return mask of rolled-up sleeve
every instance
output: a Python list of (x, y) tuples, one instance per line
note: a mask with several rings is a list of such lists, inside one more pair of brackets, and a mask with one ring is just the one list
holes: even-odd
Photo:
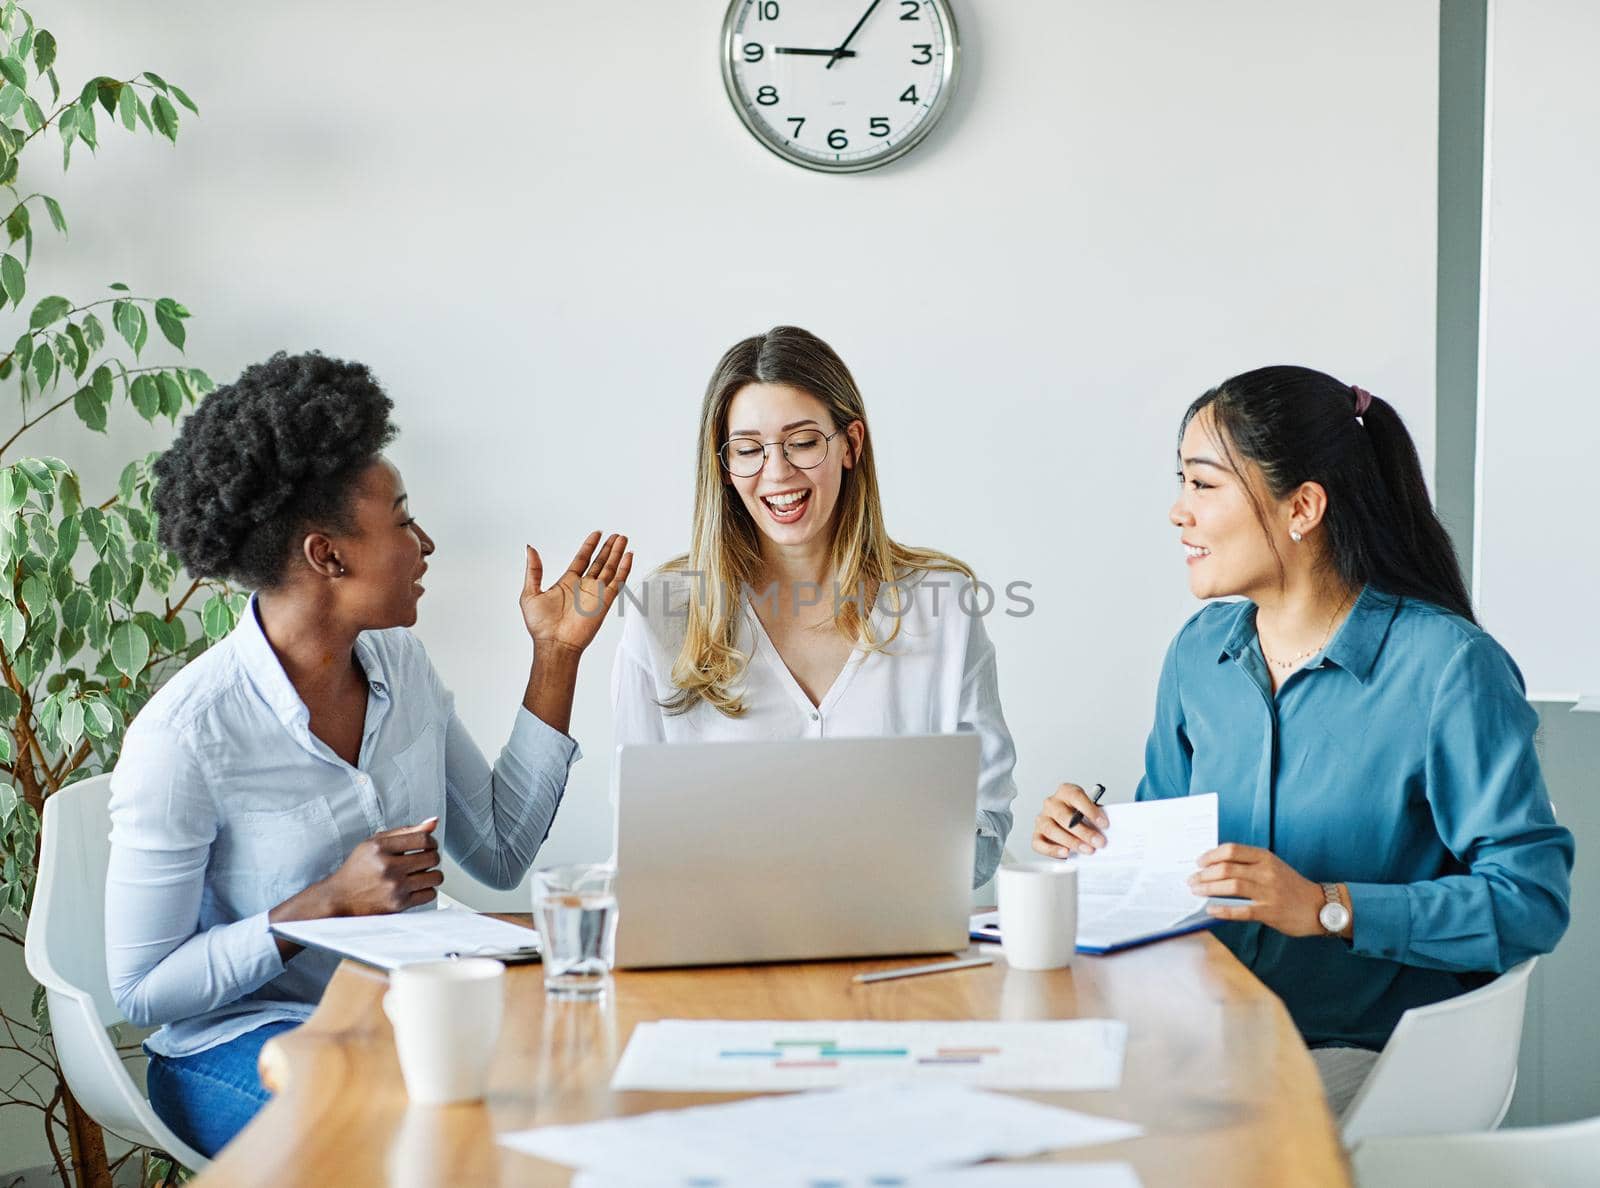
[(972, 615), (960, 701), (959, 731), (976, 733), (980, 740), (977, 830), (973, 883), (976, 888), (991, 879), (999, 865), (1013, 822), (1011, 807), (1017, 791), (1013, 775), (1016, 759), (1015, 748), (1001, 708), (995, 650), (979, 617)]
[(1526, 700), (1520, 675), (1506, 653), (1489, 637), (1479, 635), (1461, 644), (1441, 675), (1430, 712), (1425, 792), (1439, 835), (1461, 868), (1430, 879), (1398, 884), (1350, 883), (1354, 951), (1434, 969), (1501, 972), (1528, 958), (1552, 950), (1567, 928), (1574, 845), (1571, 833), (1556, 822), (1533, 744), (1538, 716)]
[(218, 828), (215, 806), (201, 767), (184, 743), (181, 731), (161, 722), (136, 722), (128, 734), (110, 785), (111, 842), (105, 905), (107, 970), (110, 989), (120, 1011), (137, 1027), (157, 1026), (198, 1015), (246, 995), (282, 972), (284, 966), (264, 912), (201, 931), (199, 922), (208, 864)]

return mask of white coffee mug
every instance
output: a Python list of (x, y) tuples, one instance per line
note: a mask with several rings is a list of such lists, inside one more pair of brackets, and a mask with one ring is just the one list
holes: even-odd
[(505, 966), (488, 957), (410, 964), (393, 971), (382, 1005), (391, 1022), (408, 1095), (415, 1103), (432, 1104), (477, 1100), (485, 1095), (490, 1065), (502, 1022)]
[(1018, 970), (1045, 970), (1069, 967), (1076, 950), (1077, 920), (1077, 869), (1074, 861), (1032, 861), (1000, 868), (997, 883), (1002, 948), (1008, 964)]

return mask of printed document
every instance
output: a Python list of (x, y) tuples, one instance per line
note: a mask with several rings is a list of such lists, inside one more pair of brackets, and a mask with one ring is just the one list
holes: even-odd
[(514, 962), (537, 960), (539, 939), (533, 930), (460, 907), (387, 914), (285, 922), (272, 925), (273, 932), (297, 943), (329, 950), (388, 971), (410, 963), (442, 960), (454, 957), (487, 956)]
[(999, 1158), (1017, 1158), (1063, 1148), (1116, 1141), (1142, 1134), (1140, 1126), (1010, 1096), (953, 1085), (900, 1083), (774, 1096), (569, 1125), (558, 1125), (502, 1135), (500, 1141), (518, 1151), (626, 1183), (672, 1183), (688, 1177), (779, 1177), (895, 1176)]

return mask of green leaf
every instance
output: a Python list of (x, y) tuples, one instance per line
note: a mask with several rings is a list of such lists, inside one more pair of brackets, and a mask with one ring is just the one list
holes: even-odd
[(160, 392), (160, 402), (161, 412), (175, 422), (185, 403), (183, 391), (173, 374), (169, 372), (160, 372), (157, 377), (157, 382)]
[[(15, 791), (9, 784), (0, 785), (0, 821), (6, 821), (16, 809), (19, 799)], [(10, 757), (8, 748), (5, 761), (9, 762)], [(1, 736), (8, 744), (10, 740), (8, 736)], [(5, 692), (11, 692), (8, 688)]]
[[(11, 736), (7, 734), (0, 733), (0, 763), (11, 763), (13, 757)], [(9, 785), (0, 789), (0, 796), (11, 792)], [(15, 796), (12, 792), (13, 801), (15, 800)]]
[(174, 85), (169, 87), (171, 94), (185, 107), (189, 109), (193, 114), (198, 115), (200, 114), (198, 107), (182, 89)]
[(27, 627), (27, 622), (20, 609), (7, 599), (0, 598), (0, 643), (4, 648), (6, 653), (14, 656), (25, 638)]
[(133, 87), (124, 87), (120, 93), (118, 103), (118, 114), (124, 125), (129, 131), (133, 131), (137, 124), (137, 110), (135, 100), (135, 93)]
[(164, 92), (169, 90), (169, 83), (153, 72), (147, 71), (143, 73), (143, 77), (155, 87)]
[(154, 126), (147, 106), (142, 98), (135, 95), (135, 106), (137, 117), (144, 125), (147, 131), (154, 133)]
[(26, 93), (14, 87), (6, 87), (0, 83), (0, 114), (7, 119), (15, 115), (21, 106)]
[(31, 362), (31, 368), (41, 393), (56, 375), (56, 359), (51, 346), (44, 344), (40, 344), (35, 347)]
[(8, 252), (0, 258), (0, 283), (3, 287), (6, 295), (13, 303), (19, 305), (26, 291), (25, 271), (20, 261)]
[(89, 429), (96, 432), (104, 432), (108, 422), (107, 406), (101, 402), (92, 386), (85, 386), (74, 393), (73, 404), (74, 411)]
[(176, 110), (170, 101), (163, 95), (156, 95), (151, 102), (151, 113), (157, 131), (164, 135), (171, 141), (175, 142), (178, 129), (178, 118)]
[(169, 342), (181, 351), (184, 347), (186, 333), (182, 320), (188, 316), (188, 311), (177, 302), (169, 298), (161, 298), (156, 302), (155, 309), (156, 320), (162, 332)]
[(213, 643), (227, 634), (233, 628), (234, 616), (225, 597), (214, 594), (203, 606), (201, 614), (202, 625), (208, 641)]
[(97, 98), (108, 115), (116, 116), (119, 97), (123, 89), (123, 84), (117, 80), (102, 79), (97, 89)]
[(28, 83), (28, 78), (25, 66), (15, 57), (8, 55), (0, 58), (0, 72), (8, 82), (25, 91)]
[(61, 90), (58, 77), (53, 68), (45, 72), (46, 77), (52, 89), (52, 103), (59, 101)]
[(41, 30), (36, 33), (33, 46), (33, 56), (37, 73), (42, 75), (52, 68), (56, 55), (56, 40), (48, 30)]
[(93, 352), (90, 347), (82, 330), (76, 323), (69, 323), (67, 327), (67, 335), (73, 344), (75, 356), (73, 367), (74, 376), (81, 379)]
[(133, 622), (125, 621), (118, 624), (112, 631), (110, 640), (112, 661), (118, 671), (131, 678), (137, 677), (143, 670), (150, 656), (150, 640), (144, 631)]
[(140, 463), (136, 460), (127, 464), (119, 476), (118, 493), (120, 502), (125, 506), (131, 503), (133, 499), (134, 486), (138, 482), (140, 475)]
[[(0, 684), (0, 724), (9, 727), (21, 711), (21, 701), (19, 695), (8, 686)], [(6, 816), (6, 812), (0, 809), (0, 817)]]
[(31, 131), (36, 132), (44, 125), (46, 118), (41, 107), (31, 96), (23, 95), (20, 104), (25, 119)]
[(13, 467), (7, 467), (4, 471), (0, 471), (0, 513), (9, 516), (16, 512), (25, 504), (28, 494), (28, 484), (22, 474)]
[(45, 460), (36, 458), (23, 458), (17, 465), (21, 473), (34, 488), (43, 493), (53, 493), (55, 484), (52, 471)]
[(81, 700), (74, 699), (66, 702), (62, 709), (58, 725), (58, 731), (65, 747), (69, 749), (74, 748), (82, 737), (84, 726), (85, 709)]
[(84, 630), (95, 610), (93, 598), (86, 590), (79, 588), (68, 595), (61, 605), (61, 620), (64, 627), (73, 632)]
[(78, 137), (88, 144), (91, 150), (97, 149), (96, 121), (92, 104), (86, 107), (81, 106), (75, 109), (77, 114), (75, 124)]
[(66, 315), (73, 308), (70, 300), (62, 296), (50, 296), (40, 300), (35, 306), (30, 318), (30, 326), (36, 330), (44, 328)]
[(21, 599), (30, 617), (37, 617), (50, 607), (53, 602), (52, 594), (47, 584), (39, 576), (30, 576), (24, 580), (21, 586)]
[(97, 551), (104, 551), (108, 531), (105, 513), (97, 507), (85, 507), (80, 516), (80, 522), (83, 530)]
[(186, 370), (189, 382), (196, 392), (203, 395), (215, 389), (215, 383), (207, 373), (197, 368), (191, 368)]
[(131, 290), (127, 284), (120, 282), (112, 282), (107, 287), (113, 290), (126, 292)]
[(148, 337), (148, 326), (143, 310), (131, 300), (119, 300), (113, 303), (113, 324), (138, 357)]
[(92, 353), (98, 352), (104, 344), (105, 339), (104, 328), (98, 317), (90, 313), (84, 316), (82, 323), (84, 335)]
[(85, 725), (87, 731), (92, 737), (103, 738), (112, 734), (114, 729), (114, 714), (110, 707), (103, 701), (97, 698), (88, 703), (88, 714)]
[(103, 605), (111, 599), (117, 584), (114, 572), (108, 563), (101, 561), (92, 568), (89, 577), (89, 586), (96, 600)]
[(80, 522), (77, 515), (67, 515), (59, 523), (56, 530), (57, 539), (55, 560), (69, 562), (75, 557), (81, 539)]
[(144, 419), (152, 422), (161, 410), (161, 393), (156, 381), (151, 375), (139, 375), (133, 380), (130, 391), (131, 400), (138, 414)]

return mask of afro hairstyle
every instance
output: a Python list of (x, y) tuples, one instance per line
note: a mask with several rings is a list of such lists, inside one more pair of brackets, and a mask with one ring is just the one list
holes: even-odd
[(309, 352), (292, 356), (280, 351), (264, 362), (247, 367), (236, 381), (210, 393), (184, 422), (175, 443), (156, 461), (154, 498), (160, 542), (177, 554), (191, 576), (225, 578), (255, 589), (276, 587), (283, 581), (291, 561), (297, 533), (313, 527), (328, 531), (349, 531), (351, 497), (361, 473), (395, 436), (391, 401), (364, 365)]

